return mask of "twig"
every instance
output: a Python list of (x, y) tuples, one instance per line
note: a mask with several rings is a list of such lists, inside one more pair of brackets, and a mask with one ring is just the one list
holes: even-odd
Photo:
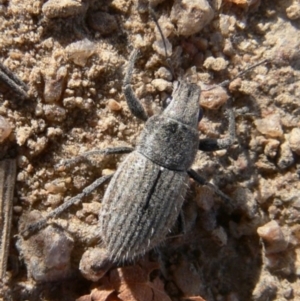
[(14, 188), (16, 176), (16, 160), (12, 159), (0, 161), (0, 276), (2, 280), (5, 276), (6, 272), (8, 252), (9, 247), (11, 224), (12, 218), (13, 198)]

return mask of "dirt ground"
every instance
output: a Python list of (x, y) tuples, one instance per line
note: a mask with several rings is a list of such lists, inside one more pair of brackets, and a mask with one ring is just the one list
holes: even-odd
[[(139, 301), (162, 300), (231, 301), (300, 300), (300, 50), (300, 1), (260, 0), (164, 0), (112, 0), (108, 1), (78, 0), (0, 0), (0, 62), (22, 79), (29, 89), (27, 100), (0, 81), (0, 109), (2, 132), (0, 148), (1, 159), (17, 158), (17, 176), (14, 201), (11, 237), (6, 277), (0, 281), (0, 300), (107, 300)], [(89, 160), (60, 168), (56, 164), (89, 150), (120, 146), (134, 146), (144, 124), (130, 114), (122, 90), (123, 78), (132, 49), (140, 49), (132, 81), (134, 91), (150, 115), (159, 113), (172, 93), (174, 81), (187, 78), (205, 89), (200, 98), (204, 116), (199, 125), (200, 138), (222, 138), (227, 136), (228, 123), (223, 104), (232, 96), (236, 119), (236, 143), (227, 150), (199, 153), (192, 167), (231, 198), (232, 204), (227, 203), (206, 186), (200, 187), (192, 181), (183, 208), (186, 233), (171, 238), (138, 260), (113, 267), (102, 277), (101, 254), (87, 260), (83, 255), (91, 250), (97, 252), (101, 241), (97, 229), (98, 214), (107, 183), (49, 222), (48, 226), (28, 237), (18, 235), (19, 231), (80, 192), (97, 178), (115, 171), (125, 155), (94, 156)], [(166, 39), (170, 65), (166, 59), (161, 37), (148, 9), (148, 1), (152, 5)], [(267, 58), (267, 61), (237, 78), (238, 73)], [(228, 87), (207, 88), (233, 78)]]

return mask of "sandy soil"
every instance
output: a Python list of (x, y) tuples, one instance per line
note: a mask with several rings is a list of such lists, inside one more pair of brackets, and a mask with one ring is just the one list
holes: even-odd
[[(69, 0), (57, 1), (0, 0), (0, 61), (27, 84), (29, 99), (23, 99), (3, 83), (0, 83), (0, 114), (11, 127), (11, 134), (0, 143), (1, 158), (17, 158), (18, 168), (13, 211), (13, 221), (7, 276), (1, 282), (0, 299), (7, 300), (168, 300), (216, 300), (220, 301), (253, 300), (300, 300), (300, 199), (299, 195), (300, 159), (300, 53), (300, 5), (298, 1), (245, 1), (241, 0), (187, 1), (150, 0), (168, 43), (168, 50), (172, 55), (171, 63), (177, 78), (172, 78), (159, 33), (147, 9), (148, 0), (79, 1)], [(122, 92), (122, 82), (130, 53), (133, 48), (140, 49), (140, 56), (135, 66), (133, 88), (149, 114), (159, 113), (166, 99), (172, 94), (172, 81), (187, 78), (204, 88), (234, 78), (240, 72), (265, 59), (269, 60), (231, 82), (228, 89), (219, 87), (203, 93), (200, 102), (204, 110), (204, 117), (199, 126), (201, 138), (226, 138), (228, 123), (222, 104), (231, 96), (236, 114), (237, 142), (228, 150), (209, 153), (199, 152), (193, 167), (232, 199), (233, 204), (227, 204), (206, 187), (199, 187), (192, 181), (183, 209), (187, 233), (167, 242), (140, 260), (126, 265), (131, 274), (140, 269), (146, 273), (146, 280), (132, 282), (145, 293), (145, 282), (151, 292), (146, 296), (137, 294), (123, 275), (124, 270), (113, 267), (105, 277), (93, 284), (89, 275), (82, 276), (78, 268), (84, 252), (99, 245), (101, 239), (97, 234), (97, 218), (106, 184), (50, 222), (49, 226), (28, 238), (16, 236), (21, 229), (50, 212), (69, 198), (74, 196), (100, 176), (114, 172), (125, 155), (94, 156), (91, 161), (64, 168), (55, 168), (55, 164), (89, 150), (120, 146), (134, 146), (144, 123), (131, 115)], [(120, 282), (113, 282), (116, 272), (120, 277)]]

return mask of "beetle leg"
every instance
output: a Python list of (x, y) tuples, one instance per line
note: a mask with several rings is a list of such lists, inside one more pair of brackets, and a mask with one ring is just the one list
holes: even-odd
[(228, 148), (234, 143), (236, 134), (235, 131), (235, 118), (231, 103), (230, 103), (228, 108), (227, 109), (228, 121), (229, 125), (228, 127), (229, 137), (222, 139), (208, 139), (210, 138), (204, 139), (200, 139), (199, 144), (199, 150), (206, 151), (215, 151)]
[(214, 191), (214, 193), (220, 197), (221, 197), (221, 199), (225, 201), (225, 205), (231, 212), (233, 209), (233, 205), (234, 203), (230, 197), (229, 197), (225, 194), (219, 189), (216, 186), (211, 183), (210, 183), (207, 181), (202, 177), (194, 170), (193, 169), (189, 169), (187, 172), (189, 176), (193, 179), (200, 185), (205, 185), (207, 186)]
[(137, 98), (131, 86), (131, 80), (135, 61), (136, 61), (138, 55), (138, 51), (137, 50), (133, 50), (130, 56), (129, 61), (129, 65), (127, 69), (123, 84), (123, 91), (129, 108), (132, 114), (138, 118), (144, 121), (148, 120), (148, 116), (144, 108), (140, 102)]
[(130, 147), (115, 147), (113, 148), (97, 149), (86, 152), (83, 153), (77, 156), (70, 159), (63, 160), (59, 163), (55, 165), (55, 168), (58, 168), (62, 166), (67, 167), (77, 164), (84, 161), (88, 161), (90, 156), (99, 155), (119, 154), (124, 154), (132, 152), (134, 149)]
[(114, 174), (110, 174), (99, 178), (96, 180), (91, 184), (85, 188), (84, 187), (83, 191), (74, 197), (66, 201), (61, 205), (52, 211), (48, 214), (42, 219), (30, 225), (20, 232), (20, 235), (27, 237), (35, 232), (36, 232), (43, 228), (47, 223), (49, 219), (57, 217), (59, 215), (72, 205), (83, 198), (84, 197), (90, 194), (101, 185), (106, 181), (110, 179), (113, 175)]
[(1, 63), (0, 64), (0, 80), (6, 84), (9, 88), (22, 98), (24, 99), (28, 99), (28, 97), (29, 97), (27, 93), (28, 89), (27, 85), (20, 79), (9, 69)]

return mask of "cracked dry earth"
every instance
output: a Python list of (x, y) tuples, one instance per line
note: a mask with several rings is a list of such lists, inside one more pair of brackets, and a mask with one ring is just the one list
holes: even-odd
[[(13, 203), (12, 227), (6, 275), (0, 282), (0, 300), (104, 300), (143, 301), (154, 300), (243, 301), (300, 300), (300, 101), (300, 30), (300, 5), (299, 1), (229, 0), (165, 0), (57, 1), (0, 0), (0, 61), (28, 85), (28, 99), (24, 99), (0, 81), (0, 149), (1, 159), (17, 158), (17, 173)], [(130, 53), (133, 48), (140, 50), (132, 81), (134, 90), (150, 115), (158, 113), (172, 92), (174, 79), (188, 78), (205, 89), (229, 79), (235, 79), (225, 88), (218, 86), (201, 94), (200, 103), (204, 110), (204, 117), (199, 125), (200, 137), (221, 138), (227, 135), (227, 119), (222, 105), (232, 96), (236, 117), (237, 142), (227, 150), (209, 153), (199, 152), (193, 167), (232, 199), (230, 207), (207, 187), (200, 187), (191, 180), (183, 210), (186, 227), (185, 234), (168, 238), (165, 243), (134, 262), (112, 267), (104, 274), (100, 245), (102, 240), (97, 234), (97, 220), (106, 184), (56, 218), (49, 221), (48, 226), (28, 238), (17, 235), (19, 231), (80, 192), (97, 178), (115, 171), (125, 155), (94, 156), (92, 160), (61, 169), (54, 167), (57, 163), (89, 150), (120, 146), (134, 146), (144, 124), (131, 115), (122, 92), (122, 82)], [(167, 48), (176, 78), (172, 78), (159, 32), (148, 11), (148, 1), (153, 8), (167, 41)], [(265, 59), (265, 63), (236, 78), (238, 73)]]

